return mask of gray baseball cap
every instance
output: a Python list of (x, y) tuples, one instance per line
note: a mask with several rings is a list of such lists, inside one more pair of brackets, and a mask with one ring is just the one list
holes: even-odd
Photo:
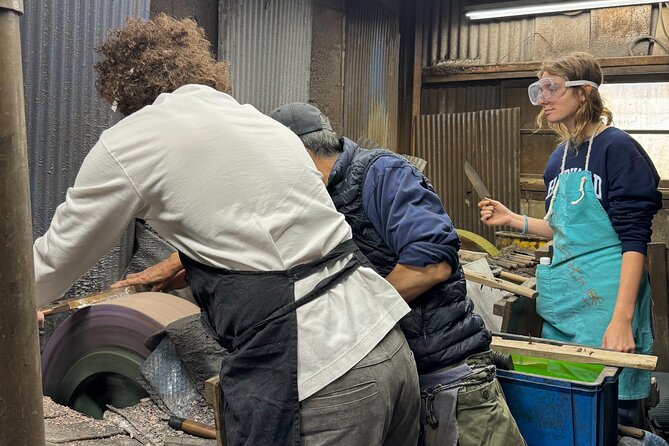
[(329, 120), (319, 109), (312, 105), (306, 103), (296, 102), (292, 102), (281, 106), (272, 111), (269, 116), (291, 129), (295, 134), (299, 136), (321, 130), (332, 130)]

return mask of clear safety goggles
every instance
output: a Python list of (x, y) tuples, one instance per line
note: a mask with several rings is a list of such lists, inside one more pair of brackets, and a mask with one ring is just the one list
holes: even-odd
[(567, 88), (576, 86), (589, 85), (595, 88), (600, 86), (592, 81), (584, 80), (564, 81), (559, 79), (548, 77), (539, 80), (528, 87), (528, 91), (530, 102), (534, 105), (539, 105), (539, 100), (540, 98), (547, 102), (551, 102), (555, 101), (565, 94)]

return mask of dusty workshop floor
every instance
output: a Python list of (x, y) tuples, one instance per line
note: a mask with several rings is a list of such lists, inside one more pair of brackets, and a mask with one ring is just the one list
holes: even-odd
[[(46, 446), (203, 446), (215, 446), (216, 441), (201, 439), (170, 428), (167, 423), (168, 415), (160, 409), (148, 398), (143, 400), (138, 404), (129, 408), (109, 410), (106, 412), (103, 420), (94, 419), (54, 402), (48, 397), (43, 397), (46, 438)], [(195, 421), (208, 422), (210, 414), (203, 412), (201, 418)]]

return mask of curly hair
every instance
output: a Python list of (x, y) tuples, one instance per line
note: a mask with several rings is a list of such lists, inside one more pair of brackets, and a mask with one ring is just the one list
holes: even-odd
[[(563, 123), (555, 124), (548, 123), (548, 126), (558, 134), (561, 141), (572, 139), (578, 144), (586, 138), (586, 128), (589, 123), (603, 121), (607, 126), (613, 123), (613, 113), (606, 107), (598, 89), (587, 86), (571, 87), (581, 90), (585, 99), (575, 114), (576, 128), (572, 135)], [(544, 73), (561, 76), (566, 80), (588, 80), (600, 85), (604, 82), (604, 78), (601, 67), (597, 61), (591, 54), (584, 52), (575, 52), (557, 59), (544, 61), (537, 75), (540, 79)], [(536, 118), (536, 122), (539, 128), (543, 127), (544, 115), (543, 109)]]
[(130, 18), (122, 29), (114, 29), (96, 50), (105, 57), (94, 65), (97, 73), (96, 87), (101, 96), (110, 103), (116, 102), (117, 110), (124, 115), (129, 115), (154, 102), (160, 93), (169, 93), (186, 84), (197, 84), (206, 85), (228, 94), (231, 90), (227, 62), (216, 62), (210, 50), (210, 44), (206, 39), (203, 29), (190, 19), (178, 20), (161, 13), (152, 20), (146, 21)]

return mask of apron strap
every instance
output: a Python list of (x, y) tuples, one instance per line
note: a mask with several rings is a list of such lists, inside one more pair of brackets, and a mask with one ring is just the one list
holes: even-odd
[[(589, 167), (589, 163), (593, 141), (598, 132), (602, 124), (600, 120), (589, 141), (588, 150), (586, 155), (585, 168), (584, 170), (587, 171)], [(548, 211), (543, 218), (546, 222), (553, 212), (553, 207), (556, 195), (558, 191), (559, 185), (559, 175), (551, 198)], [(571, 140), (570, 139), (566, 141), (561, 163), (560, 174), (564, 173), (568, 151), (570, 147)], [(578, 204), (583, 197), (583, 182), (581, 185), (581, 198), (571, 204)]]
[(355, 254), (360, 251), (352, 240), (349, 240), (339, 245), (333, 250), (325, 256), (317, 261), (295, 267), (290, 269), (291, 275), (297, 279), (301, 277), (305, 277), (320, 270), (326, 265), (342, 259), (354, 253), (354, 255), (341, 270), (323, 279), (306, 295), (295, 301), (279, 308), (267, 318), (258, 322), (250, 327), (234, 340), (233, 345), (233, 350), (235, 350), (247, 341), (260, 329), (272, 321), (294, 311), (301, 306), (311, 302), (342, 282), (352, 274), (361, 264), (359, 256)]
[(295, 280), (301, 280), (310, 276), (316, 273), (329, 265), (333, 264), (349, 255), (354, 253), (359, 250), (352, 238), (343, 242), (321, 258), (315, 261), (295, 266), (287, 270), (287, 273)]

